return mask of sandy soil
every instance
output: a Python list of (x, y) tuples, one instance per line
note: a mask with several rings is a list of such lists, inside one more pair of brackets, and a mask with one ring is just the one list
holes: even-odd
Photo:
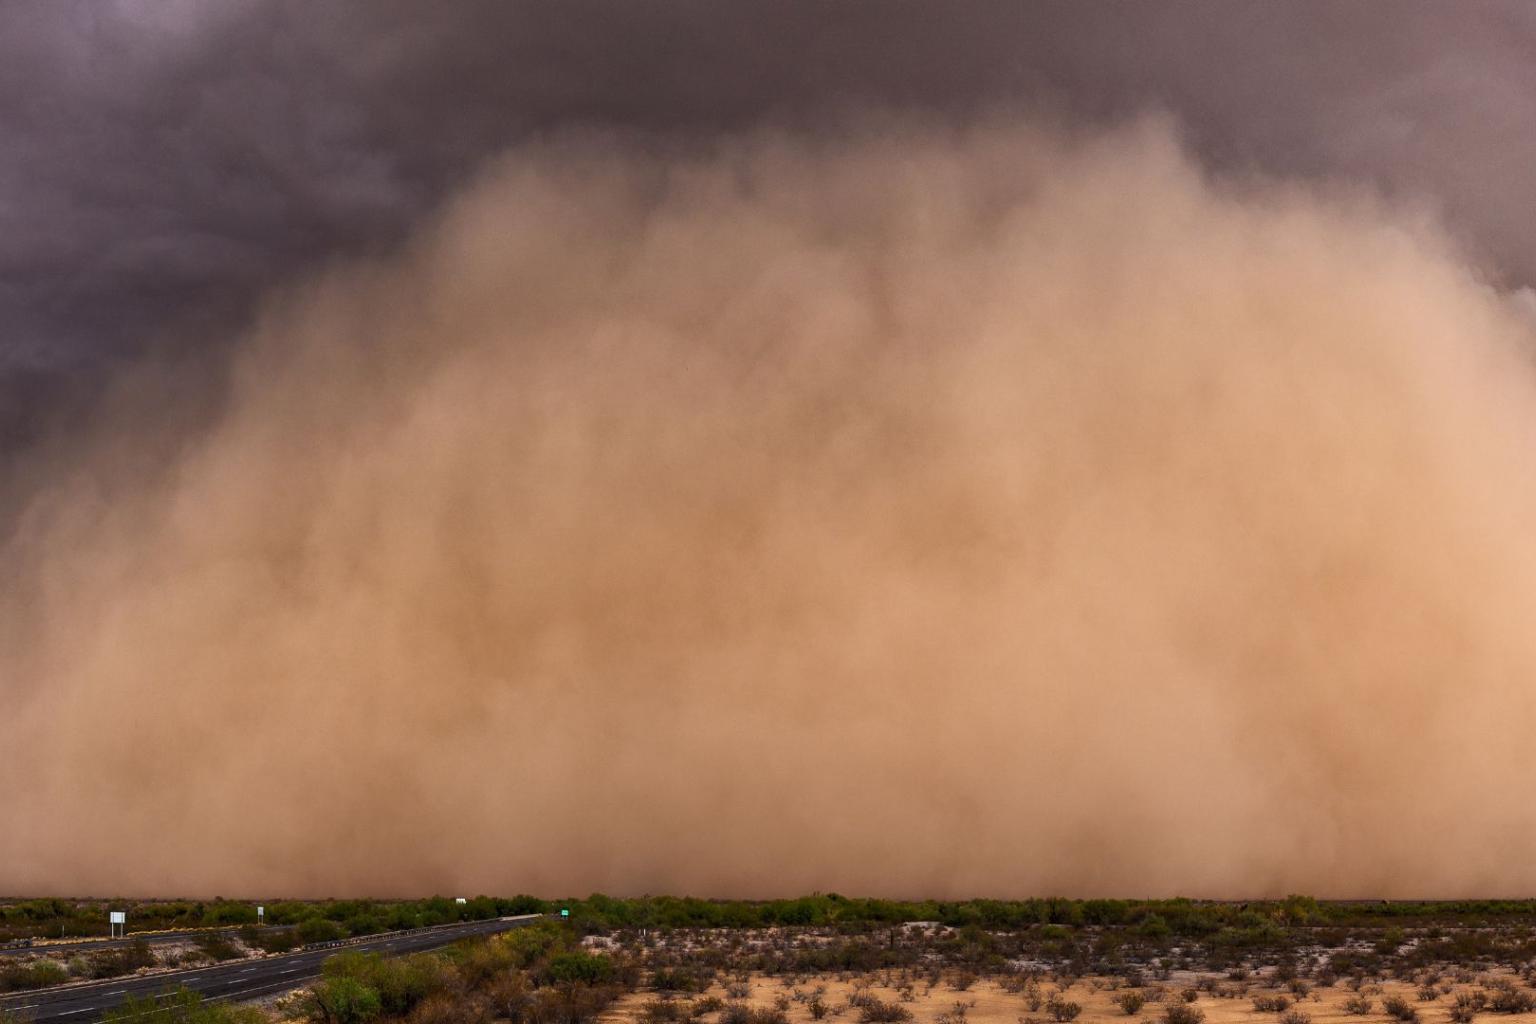
[[(1455, 996), (1442, 994), (1433, 1002), (1421, 1002), (1416, 995), (1416, 986), (1397, 982), (1365, 985), (1358, 994), (1342, 983), (1330, 988), (1318, 988), (1296, 1002), (1295, 1007), (1310, 1016), (1313, 1024), (1397, 1024), (1380, 1008), (1383, 996), (1398, 995), (1419, 1010), (1421, 1024), (1449, 1024), (1448, 1009)], [(1007, 992), (992, 981), (983, 980), (960, 992), (945, 984), (928, 991), (924, 982), (916, 985), (915, 1000), (901, 1004), (913, 1013), (914, 1024), (936, 1024), (941, 1014), (952, 1014), (957, 1002), (968, 1004), (963, 1024), (1019, 1024), (1030, 1017), (1044, 1024), (1055, 1024), (1044, 1010), (1031, 1011), (1023, 994)], [(859, 1010), (848, 1007), (847, 998), (856, 985), (869, 984), (870, 992), (882, 1001), (901, 1002), (896, 989), (879, 984), (879, 974), (844, 981), (830, 976), (804, 978), (787, 988), (779, 978), (752, 977), (749, 1004), (772, 1008), (777, 997), (825, 986), (824, 1000), (833, 1010), (820, 1024), (858, 1024)], [(1160, 1024), (1163, 1005), (1149, 1001), (1137, 1015), (1129, 1017), (1111, 1001), (1121, 991), (1113, 983), (1097, 979), (1081, 979), (1064, 992), (1062, 997), (1083, 1007), (1075, 1024)], [(1252, 996), (1276, 994), (1282, 990), (1251, 982), (1245, 995), (1222, 999), (1203, 991), (1195, 1004), (1204, 1012), (1206, 1024), (1277, 1024), (1280, 1015), (1255, 1011)], [(642, 1006), (658, 994), (642, 990), (625, 997), (603, 1016), (607, 1024), (632, 1024), (643, 1020)], [(1485, 1013), (1478, 1015), (1478, 1024), (1536, 1024), (1536, 1013), (1508, 1015)], [(1365, 994), (1375, 1003), (1369, 1016), (1352, 1015), (1342, 1007), (1346, 999)], [(791, 1024), (815, 1024), (805, 1003), (791, 1001), (786, 1013)], [(1194, 981), (1177, 979), (1163, 985), (1167, 1000), (1178, 1000), (1180, 990)], [(726, 998), (725, 988), (717, 984), (707, 993)], [(1056, 990), (1056, 986), (1045, 982), (1039, 989), (1044, 996)], [(1455, 991), (1476, 989), (1478, 985), (1455, 985)], [(705, 1015), (702, 1024), (711, 1024), (718, 1014)]]

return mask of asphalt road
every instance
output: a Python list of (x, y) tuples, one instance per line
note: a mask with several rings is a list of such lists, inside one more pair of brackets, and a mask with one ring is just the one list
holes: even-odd
[(492, 934), (535, 922), (541, 915), (524, 915), (387, 934), (331, 947), (253, 959), (236, 960), (215, 966), (136, 977), (130, 976), (98, 982), (18, 993), (0, 998), (0, 1010), (15, 1011), (38, 1024), (85, 1024), (99, 1020), (103, 1013), (122, 1004), (130, 996), (144, 997), (184, 986), (211, 1000), (250, 1001), (296, 988), (319, 976), (323, 960), (341, 951), (358, 951), (400, 954), (442, 947), (467, 937)]

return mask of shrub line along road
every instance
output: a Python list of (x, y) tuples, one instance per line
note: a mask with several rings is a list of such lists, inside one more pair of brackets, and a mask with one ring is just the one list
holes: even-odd
[(0, 998), (0, 1011), (14, 1011), (39, 1024), (88, 1024), (133, 996), (142, 997), (185, 986), (210, 1000), (249, 1001), (297, 988), (320, 975), (322, 962), (343, 947), (347, 950), (399, 954), (442, 947), (465, 938), (492, 934), (533, 923), (542, 915), (531, 914), (397, 932), (278, 955), (231, 961), (214, 966), (140, 976), (126, 976), (88, 984), (32, 990)]
[[(128, 933), (126, 937), (118, 939), (104, 938), (82, 938), (71, 940), (36, 940), (32, 946), (0, 946), (0, 955), (29, 955), (55, 953), (90, 953), (106, 949), (126, 947), (139, 940), (152, 945), (170, 942), (195, 940), (206, 935), (231, 936), (237, 934), (238, 928), (228, 926), (174, 931)], [(260, 928), (265, 933), (295, 929), (297, 925), (265, 925)]]

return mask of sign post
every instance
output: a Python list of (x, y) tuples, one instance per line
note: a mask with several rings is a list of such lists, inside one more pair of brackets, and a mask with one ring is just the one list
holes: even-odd
[(258, 905), (256, 908), (256, 913), (258, 925), (264, 924), (264, 906)]
[(118, 938), (125, 937), (126, 912), (120, 911), (109, 911), (109, 935), (113, 938)]

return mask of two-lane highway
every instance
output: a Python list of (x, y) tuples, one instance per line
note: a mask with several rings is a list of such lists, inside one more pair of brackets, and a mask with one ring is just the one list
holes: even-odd
[(357, 951), (401, 954), (443, 947), (468, 937), (492, 934), (533, 923), (541, 915), (525, 915), (391, 933), (335, 946), (267, 957), (231, 961), (210, 967), (140, 976), (130, 976), (87, 984), (37, 990), (0, 998), (0, 1010), (15, 1011), (39, 1024), (90, 1024), (131, 996), (142, 997), (185, 986), (211, 1000), (248, 1001), (296, 988), (319, 976), (323, 960), (342, 951)]

